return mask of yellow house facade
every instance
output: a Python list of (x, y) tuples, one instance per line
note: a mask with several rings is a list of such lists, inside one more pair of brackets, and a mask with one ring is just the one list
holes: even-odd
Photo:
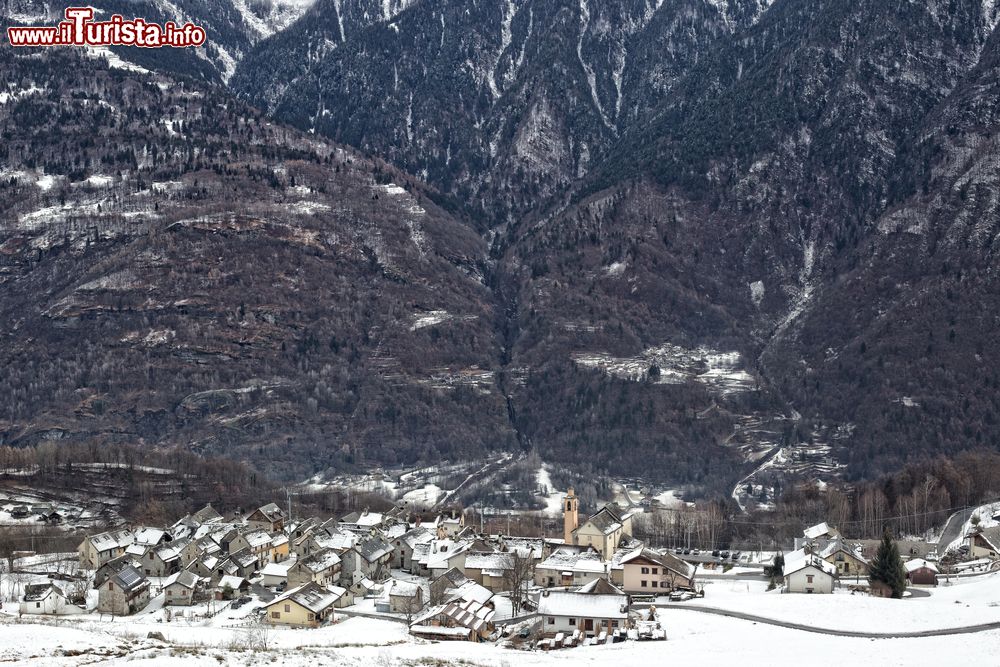
[(317, 627), (333, 617), (334, 609), (338, 600), (341, 596), (330, 590), (314, 583), (307, 583), (275, 599), (265, 607), (265, 619), (267, 623), (275, 625), (283, 625), (295, 627)]
[(632, 536), (631, 514), (621, 513), (615, 508), (609, 505), (590, 517), (572, 532), (573, 543), (582, 546), (591, 546), (599, 552), (603, 558), (608, 559), (618, 549), (623, 537)]

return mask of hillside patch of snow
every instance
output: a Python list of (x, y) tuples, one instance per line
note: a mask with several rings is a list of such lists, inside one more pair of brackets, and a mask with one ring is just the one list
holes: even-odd
[[(633, 381), (647, 381), (659, 384), (681, 384), (689, 380), (694, 380), (725, 393), (751, 390), (755, 388), (755, 378), (741, 368), (741, 358), (738, 352), (720, 352), (703, 346), (693, 350), (688, 350), (670, 343), (666, 343), (661, 346), (650, 348), (633, 357), (621, 358), (605, 353), (578, 352), (570, 355), (574, 362), (585, 367), (601, 369), (610, 376)], [(658, 376), (649, 373), (654, 366), (660, 370)]]

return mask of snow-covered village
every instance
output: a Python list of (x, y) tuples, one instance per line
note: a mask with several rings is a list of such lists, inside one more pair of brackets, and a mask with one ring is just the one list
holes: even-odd
[[(458, 506), (431, 516), (398, 507), (382, 512), (359, 510), (340, 517), (293, 516), (278, 503), (223, 514), (208, 504), (163, 526), (121, 525), (88, 532), (74, 552), (11, 552), (2, 573), (1, 654), (3, 661), (36, 665), (195, 660), (210, 664), (282, 663), (391, 664), (604, 664), (645, 661), (766, 662), (835, 655), (841, 660), (914, 665), (958, 654), (994, 665), (1000, 632), (1000, 502), (951, 516), (945, 529), (949, 543), (912, 539), (857, 540), (830, 524), (806, 525), (786, 550), (742, 552), (645, 544), (633, 535), (633, 511), (611, 502), (589, 515), (579, 513), (579, 500), (569, 488), (560, 498), (562, 534), (534, 536), (483, 533)], [(21, 521), (52, 521), (52, 507), (3, 506)]]
[(566, 667), (782, 667), (815, 664), (1000, 667), (1000, 0), (100, 0), (70, 7), (51, 0), (0, 0), (0, 589), (0, 667), (125, 666)]

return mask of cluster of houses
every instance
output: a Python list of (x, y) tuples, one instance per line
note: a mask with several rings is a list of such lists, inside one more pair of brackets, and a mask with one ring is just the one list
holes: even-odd
[[(881, 541), (875, 540), (847, 541), (837, 529), (824, 522), (803, 530), (803, 536), (795, 541), (796, 549), (784, 555), (784, 591), (792, 593), (831, 593), (839, 582), (853, 579), (856, 583), (867, 579), (874, 556)], [(897, 540), (896, 544), (903, 558), (908, 582), (918, 586), (937, 586), (940, 572), (936, 557), (936, 544), (916, 540)], [(969, 559), (1000, 560), (1000, 528), (974, 529), (964, 537), (961, 552)], [(868, 591), (875, 595), (890, 595), (886, 587), (874, 586)]]
[(33, 505), (17, 504), (8, 509), (11, 519), (20, 520), (32, 519), (46, 525), (61, 525), (65, 523), (80, 521), (83, 512), (77, 509), (72, 511), (49, 503), (37, 503)]
[[(632, 515), (611, 504), (581, 518), (578, 499), (571, 488), (562, 501), (563, 533), (560, 538), (483, 535), (466, 525), (462, 511), (449, 511), (426, 523), (399, 508), (384, 512), (357, 511), (337, 519), (308, 518), (292, 522), (277, 504), (264, 505), (245, 516), (224, 517), (209, 505), (166, 528), (136, 527), (115, 529), (86, 537), (77, 548), (81, 568), (92, 573), (98, 612), (126, 617), (147, 608), (152, 597), (162, 595), (163, 606), (191, 606), (205, 601), (244, 598), (254, 586), (263, 604), (257, 606), (261, 622), (292, 627), (316, 627), (336, 619), (335, 610), (364, 604), (355, 610), (404, 616), (413, 635), (438, 640), (483, 641), (498, 632), (498, 609), (505, 625), (536, 616), (546, 648), (662, 635), (651, 607), (647, 618), (635, 610), (638, 602), (694, 592), (696, 566), (671, 551), (651, 548), (632, 536)], [(806, 529), (792, 551), (784, 556), (784, 591), (795, 593), (831, 593), (841, 580), (866, 579), (877, 541), (847, 542), (833, 526), (821, 524)], [(74, 614), (89, 611), (78, 591), (71, 597), (54, 583), (26, 586), (21, 604), (21, 613)], [(922, 546), (902, 545), (908, 576), (913, 585), (935, 585), (938, 567)], [(984, 530), (968, 537), (970, 555), (998, 558), (994, 538)]]
[[(92, 572), (98, 612), (125, 617), (145, 609), (153, 596), (162, 595), (164, 606), (191, 605), (211, 599), (237, 599), (259, 585), (277, 595), (260, 608), (261, 621), (277, 625), (312, 628), (333, 620), (335, 610), (371, 600), (372, 612), (405, 615), (413, 635), (431, 638), (482, 641), (496, 632), (497, 607), (503, 606), (505, 622), (510, 622), (512, 590), (556, 589), (541, 595), (521, 594), (515, 608), (543, 616), (542, 633), (552, 637), (564, 632), (580, 643), (619, 635), (633, 625), (629, 608), (635, 596), (654, 596), (694, 588), (695, 567), (667, 551), (650, 549), (632, 536), (631, 515), (610, 504), (581, 519), (578, 500), (571, 489), (564, 499), (562, 538), (485, 536), (466, 525), (461, 511), (448, 512), (429, 522), (412, 519), (400, 508), (385, 513), (362, 511), (326, 521), (312, 518), (291, 522), (277, 504), (267, 504), (244, 517), (226, 518), (209, 505), (166, 528), (122, 528), (88, 536), (77, 548), (81, 568)], [(63, 594), (55, 584), (45, 584), (25, 595), (21, 610), (26, 613), (75, 613), (85, 611), (77, 601), (48, 602)]]

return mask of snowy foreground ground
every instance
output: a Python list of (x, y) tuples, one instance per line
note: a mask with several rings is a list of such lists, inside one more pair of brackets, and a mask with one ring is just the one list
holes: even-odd
[[(621, 665), (644, 664), (759, 665), (793, 665), (834, 658), (839, 664), (892, 665), (1000, 664), (1000, 630), (935, 637), (891, 639), (848, 638), (782, 628), (759, 622), (727, 618), (676, 607), (659, 611), (669, 632), (668, 642), (645, 642), (567, 649), (555, 652), (521, 651), (485, 644), (423, 642), (407, 636), (404, 624), (367, 618), (343, 618), (335, 625), (316, 630), (273, 629), (266, 634), (267, 650), (247, 651), (247, 629), (222, 626), (217, 618), (206, 626), (182, 621), (158, 622), (156, 614), (110, 622), (91, 617), (28, 623), (9, 616), (0, 620), (0, 663), (32, 665), (134, 664), (236, 665), (273, 663), (288, 666), (323, 664), (350, 665)], [(924, 631), (1000, 621), (1000, 574), (992, 574), (941, 587), (924, 596), (895, 601), (843, 594), (823, 596), (785, 595), (764, 592), (757, 582), (708, 582), (706, 599), (695, 603), (825, 628), (874, 632)], [(166, 642), (145, 638), (150, 631), (163, 633)]]

